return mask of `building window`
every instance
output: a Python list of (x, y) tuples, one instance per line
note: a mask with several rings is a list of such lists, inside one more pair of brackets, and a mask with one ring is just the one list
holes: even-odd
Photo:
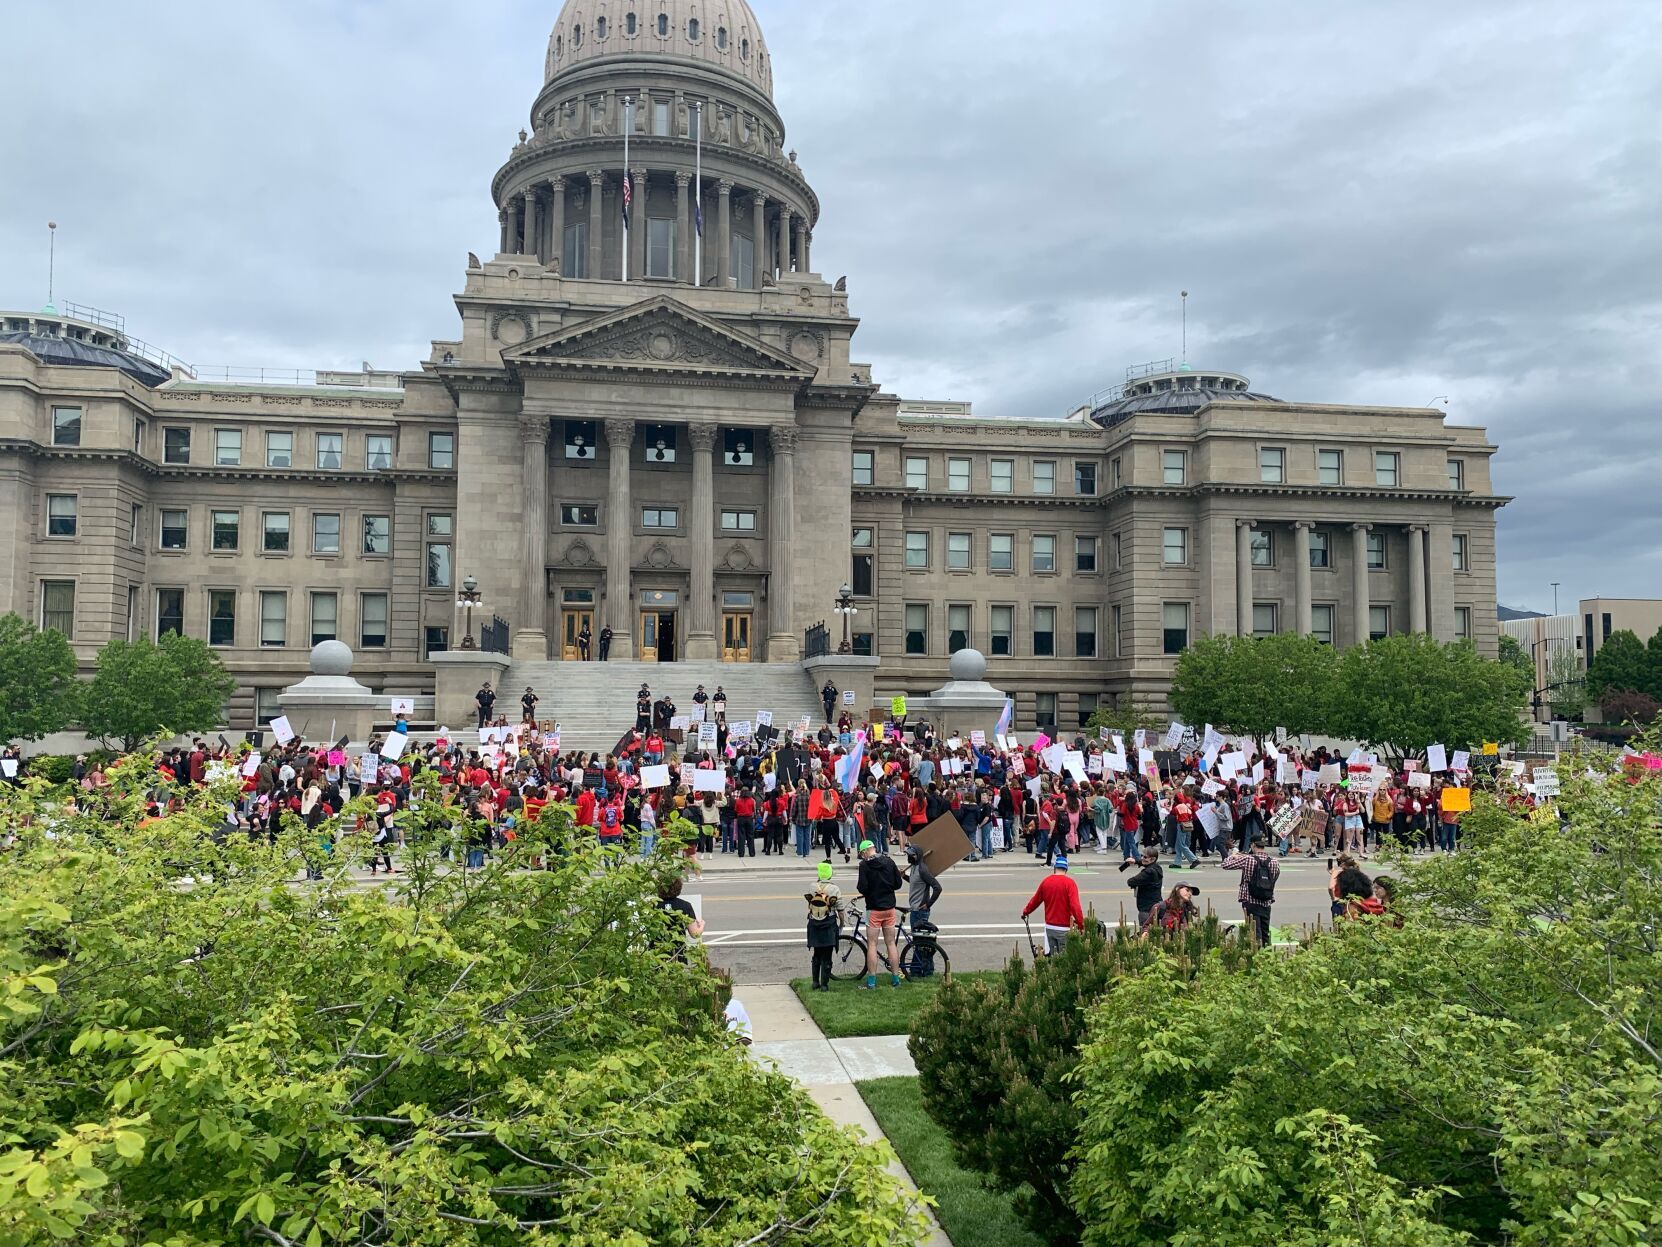
[(1164, 484), (1181, 486), (1186, 483), (1186, 453), (1181, 450), (1168, 449), (1162, 451), (1162, 479)]
[(1095, 496), (1097, 491), (1097, 466), (1095, 462), (1087, 461), (1076, 461), (1074, 465), (1074, 487), (1076, 496)]
[(175, 427), (163, 429), (163, 459), (165, 464), (188, 464), (190, 459), (191, 429)]
[(947, 487), (951, 492), (967, 492), (971, 487), (971, 459), (950, 456), (947, 461)]
[(338, 433), (317, 433), (316, 438), (316, 467), (320, 470), (340, 470), (343, 462), (343, 435)]
[(1324, 531), (1311, 531), (1308, 536), (1309, 564), (1312, 568), (1328, 568), (1330, 564), (1330, 535)]
[(1112, 565), (1115, 570), (1123, 570), (1124, 562), (1124, 541), (1122, 533), (1114, 533), (1111, 538), (1112, 552)]
[(970, 646), (972, 607), (966, 604), (954, 604), (947, 607), (948, 645), (949, 655)]
[(430, 432), (428, 436), (428, 457), (430, 469), (441, 470), (453, 470), (455, 466), (455, 434), (448, 432)]
[(1465, 606), (1455, 607), (1455, 636), (1457, 640), (1469, 640), (1472, 636), (1472, 608)]
[(724, 432), (724, 452), (723, 463), (729, 466), (752, 466), (754, 462), (755, 436), (750, 430), (732, 429)]
[(731, 267), (736, 287), (740, 289), (753, 289), (756, 284), (756, 258), (757, 250), (755, 241), (735, 228), (730, 236), (730, 247)]
[(1318, 482), (1323, 485), (1337, 486), (1342, 484), (1343, 470), (1343, 452), (1337, 449), (1318, 449), (1317, 454)]
[(1274, 567), (1274, 546), (1272, 531), (1254, 528), (1251, 532), (1250, 543), (1250, 564), (1256, 568)]
[(1032, 536), (1031, 555), (1031, 569), (1033, 573), (1047, 573), (1056, 571), (1055, 553), (1056, 549), (1056, 539), (1054, 535), (1040, 534)]
[(679, 526), (679, 508), (667, 507), (650, 507), (642, 509), (642, 528), (654, 529), (673, 530)]
[(1098, 706), (1099, 695), (1093, 692), (1082, 692), (1077, 695), (1077, 726), (1082, 729), (1088, 725)]
[(1333, 635), (1335, 606), (1329, 605), (1312, 605), (1312, 634), (1320, 643), (1333, 645)]
[(1601, 634), (1600, 645), (1608, 641), (1612, 633), (1612, 614), (1604, 611), (1601, 615)]
[(363, 516), (363, 537), (362, 554), (367, 555), (390, 555), (390, 516), (367, 514)]
[(1285, 478), (1285, 452), (1284, 448), (1264, 447), (1259, 449), (1260, 480), (1264, 483), (1283, 483)]
[(451, 541), (454, 529), (453, 516), (447, 513), (434, 513), (427, 516), (426, 571), (425, 585), (429, 588), (450, 588), (453, 580), (453, 549)]
[(279, 700), (281, 689), (274, 687), (259, 687), (254, 690), (255, 694), (255, 717), (257, 726), (266, 727), (283, 712)]
[(948, 533), (947, 568), (951, 570), (969, 570), (971, 566), (971, 533)]
[(560, 524), (567, 527), (596, 527), (598, 523), (598, 507), (594, 505), (580, 504), (560, 504)]
[(666, 137), (670, 135), (670, 104), (667, 100), (654, 100), (651, 105), (651, 116), (652, 132), (655, 136)]
[(904, 465), (906, 487), (917, 489), (928, 489), (928, 459), (924, 457), (907, 456)]
[(564, 225), (562, 241), (562, 272), (572, 278), (585, 280), (588, 276), (588, 221), (581, 221)]
[(1096, 607), (1081, 606), (1075, 608), (1075, 656), (1085, 658), (1094, 658), (1097, 654), (1098, 612)]
[(131, 546), (137, 547), (141, 544), (142, 522), (142, 504), (132, 503), (130, 509), (130, 521), (129, 542)]
[(649, 218), (647, 219), (646, 276), (667, 279), (673, 277), (673, 260), (675, 245), (675, 221), (671, 218)]
[(637, 17), (635, 12), (631, 11), (626, 14), (625, 23), (625, 33), (629, 36), (635, 36), (637, 33)]
[(235, 646), (236, 608), (236, 592), (231, 590), (212, 590), (208, 592), (209, 610), (209, 632), (208, 641), (211, 646)]
[(216, 466), (240, 466), (242, 450), (242, 430), (233, 428), (216, 428), (215, 436), (214, 462)]
[(1110, 608), (1111, 614), (1111, 625), (1113, 645), (1113, 655), (1116, 659), (1124, 655), (1123, 615), (1123, 608), (1117, 604)]
[(181, 551), (186, 549), (188, 511), (181, 509), (163, 509), (159, 512), (160, 526), (160, 546), (161, 550)]
[(725, 26), (718, 27), (716, 40), (718, 48), (723, 51), (727, 50), (728, 46), (728, 32)]
[(1013, 492), (1014, 461), (1010, 459), (995, 459), (989, 461), (989, 492), (1007, 494)]
[(908, 569), (923, 569), (929, 566), (929, 533), (925, 531), (909, 531), (905, 533), (904, 564)]
[(135, 455), (142, 454), (143, 438), (146, 422), (135, 417), (133, 421), (133, 428), (132, 451)]
[(319, 554), (338, 554), (340, 550), (341, 528), (341, 517), (339, 513), (313, 513), (313, 552)]
[(1468, 537), (1464, 534), (1454, 534), (1452, 540), (1452, 571), (1461, 572), (1469, 570), (1468, 557)]
[(675, 428), (667, 425), (644, 425), (642, 429), (643, 435), (641, 441), (643, 460), (647, 465), (661, 465), (672, 464), (677, 461), (677, 441)]
[(388, 595), (384, 593), (364, 593), (360, 600), (360, 643), (363, 648), (384, 648), (387, 642), (388, 620)]
[(434, 654), (448, 651), (448, 627), (440, 625), (429, 625), (424, 628), (423, 647), (424, 657)]
[(156, 591), (156, 637), (158, 641), (168, 633), (183, 635), (184, 590), (177, 588), (161, 588)]
[(1033, 461), (1032, 468), (1033, 493), (1039, 495), (1053, 495), (1055, 491), (1055, 482), (1056, 464), (1052, 461)]
[(1189, 605), (1185, 603), (1177, 603), (1168, 602), (1162, 604), (1162, 652), (1168, 655), (1181, 653), (1188, 646), (1189, 622)]
[(48, 494), (47, 499), (47, 535), (54, 537), (75, 537), (78, 532), (78, 496), (71, 494)]
[(1053, 656), (1055, 652), (1055, 636), (1056, 608), (1049, 606), (1034, 606), (1032, 610), (1032, 652), (1035, 657)]
[(925, 655), (927, 651), (928, 606), (920, 604), (908, 604), (905, 608), (905, 651), (907, 655)]
[(690, 18), (687, 24), (687, 37), (690, 42), (698, 42), (701, 34), (700, 24), (698, 18)]
[(1013, 534), (989, 534), (989, 570), (1007, 572), (1013, 571)]
[(870, 552), (873, 542), (873, 530), (869, 528), (858, 528), (853, 530), (853, 543), (851, 586), (854, 596), (869, 597), (874, 594), (875, 572), (874, 555)]
[(872, 485), (874, 478), (874, 453), (869, 450), (854, 450), (852, 457), (852, 484), (857, 485)]
[(1253, 636), (1258, 637), (1265, 637), (1273, 635), (1278, 631), (1277, 623), (1278, 607), (1276, 603), (1255, 603), (1252, 608)]
[(233, 510), (213, 510), (211, 514), (211, 550), (216, 551), (236, 551), (239, 546), (240, 512)]
[(1009, 657), (1012, 653), (1012, 643), (1014, 608), (1008, 605), (995, 605), (990, 608), (990, 655), (1000, 657)]
[(266, 553), (289, 553), (291, 546), (291, 521), (289, 512), (263, 512), (262, 517), (262, 551)]
[(1464, 472), (1464, 464), (1463, 460), (1451, 458), (1447, 461), (1449, 488), (1456, 491), (1465, 489)]
[(1187, 564), (1187, 529), (1179, 527), (1165, 527), (1163, 531), (1163, 563), (1168, 566), (1181, 566)]
[(1376, 486), (1395, 487), (1399, 481), (1399, 455), (1394, 452), (1374, 452)]
[(1035, 693), (1035, 711), (1037, 727), (1047, 729), (1054, 729), (1058, 716), (1059, 694), (1052, 692)]
[(286, 645), (286, 614), (287, 594), (279, 591), (261, 591), (260, 596), (260, 645), (266, 648)]
[(722, 510), (721, 515), (721, 530), (731, 532), (753, 532), (756, 527), (756, 512), (752, 510)]
[(76, 447), (81, 445), (82, 433), (82, 408), (75, 406), (53, 406), (52, 411), (52, 442), (53, 446)]
[(333, 640), (338, 638), (338, 595), (333, 592), (312, 593), (310, 604), (310, 622), (311, 642), (313, 646), (325, 640)]
[(266, 450), (266, 467), (271, 468), (289, 468), (293, 466), (293, 432), (267, 432), (265, 440)]
[(1123, 484), (1123, 462), (1121, 456), (1114, 456), (1110, 461), (1110, 487), (1118, 490)]
[(1369, 606), (1369, 640), (1379, 640), (1389, 635), (1390, 612), (1389, 606)]
[(47, 580), (42, 582), (41, 607), (41, 629), (60, 632), (66, 639), (74, 639), (75, 582), (70, 580)]
[(1383, 570), (1387, 568), (1386, 551), (1386, 535), (1381, 532), (1369, 532), (1366, 536), (1366, 554), (1367, 566), (1369, 570)]
[(389, 470), (393, 465), (393, 438), (389, 435), (373, 435), (366, 435), (366, 468), (370, 470)]
[(1075, 572), (1092, 573), (1097, 572), (1097, 539), (1093, 536), (1076, 536), (1074, 540), (1074, 552)]

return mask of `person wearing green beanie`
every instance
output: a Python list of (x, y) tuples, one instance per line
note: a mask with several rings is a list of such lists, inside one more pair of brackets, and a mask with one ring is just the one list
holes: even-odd
[(806, 940), (811, 952), (811, 973), (813, 990), (829, 991), (833, 955), (840, 935), (842, 920), (840, 888), (832, 881), (834, 870), (831, 862), (825, 861), (817, 865), (818, 880), (813, 890), (804, 894), (808, 904)]

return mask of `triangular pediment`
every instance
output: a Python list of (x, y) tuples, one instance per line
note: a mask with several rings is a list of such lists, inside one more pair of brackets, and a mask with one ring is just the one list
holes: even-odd
[(502, 352), (504, 363), (521, 368), (579, 368), (686, 374), (697, 373), (801, 381), (813, 378), (814, 370), (797, 359), (692, 308), (666, 294), (527, 341)]

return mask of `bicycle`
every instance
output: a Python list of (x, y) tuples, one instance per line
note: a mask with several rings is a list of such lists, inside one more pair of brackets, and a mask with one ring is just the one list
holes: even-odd
[[(865, 911), (851, 904), (849, 910), (853, 920), (853, 929), (842, 931), (833, 954), (830, 978), (840, 980), (862, 979), (866, 975), (868, 940)], [(927, 977), (939, 976), (943, 984), (951, 981), (950, 958), (941, 947), (933, 924), (925, 924), (932, 929), (915, 931), (904, 927), (899, 934), (898, 957), (901, 977), (911, 980), (916, 954), (923, 953), (935, 967)], [(877, 962), (884, 973), (896, 973), (890, 963), (880, 934), (877, 943)], [(897, 906), (897, 913), (903, 916), (911, 912), (906, 908)]]

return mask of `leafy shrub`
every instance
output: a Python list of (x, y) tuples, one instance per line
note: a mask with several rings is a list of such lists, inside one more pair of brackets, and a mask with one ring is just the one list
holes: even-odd
[[(66, 783), (71, 777), (76, 755), (60, 754), (39, 754), (26, 759), (23, 774), (37, 776), (54, 785)], [(85, 754), (89, 770), (95, 762), (107, 767), (115, 755), (103, 750), (92, 750)]]

